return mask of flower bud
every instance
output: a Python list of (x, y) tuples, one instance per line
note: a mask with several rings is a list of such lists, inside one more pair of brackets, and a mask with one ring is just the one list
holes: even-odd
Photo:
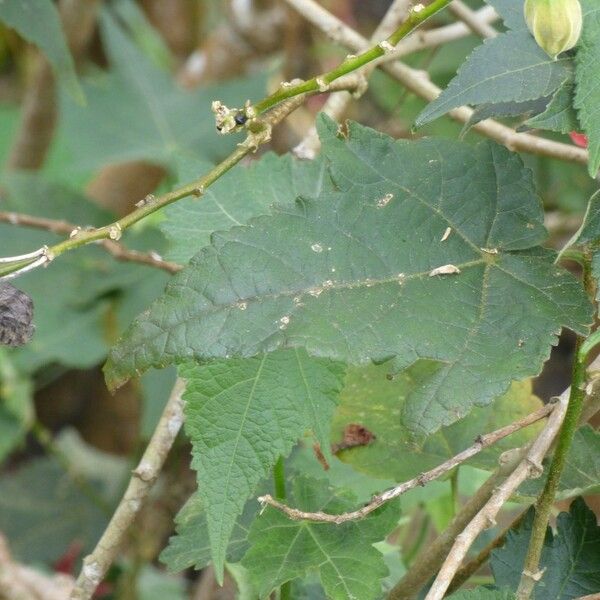
[(534, 36), (539, 46), (554, 59), (561, 53), (574, 47), (578, 40), (582, 29), (582, 12), (579, 0), (525, 0), (524, 8), (525, 18), (529, 29)]

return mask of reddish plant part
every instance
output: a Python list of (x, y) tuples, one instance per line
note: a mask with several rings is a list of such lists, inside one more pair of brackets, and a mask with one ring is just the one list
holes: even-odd
[(585, 134), (578, 132), (570, 132), (569, 135), (573, 143), (578, 146), (584, 148), (588, 148), (588, 138)]

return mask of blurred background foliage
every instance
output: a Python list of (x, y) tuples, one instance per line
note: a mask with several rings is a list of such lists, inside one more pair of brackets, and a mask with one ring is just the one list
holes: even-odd
[[(0, 116), (0, 213), (16, 212), (83, 225), (100, 225), (128, 212), (144, 195), (170, 189), (177, 181), (181, 164), (214, 164), (241, 140), (217, 135), (209, 103), (216, 97), (234, 105), (261, 97), (278, 82), (324, 71), (346, 54), (281, 3), (268, 0), (137, 0), (73, 1), (56, 3), (73, 60), (67, 59), (58, 34), (45, 40), (0, 12)], [(7, 538), (13, 557), (47, 571), (77, 572), (83, 554), (95, 544), (126, 484), (128, 473), (154, 428), (175, 377), (174, 370), (154, 371), (111, 396), (105, 389), (100, 369), (108, 349), (134, 317), (162, 291), (169, 274), (151, 267), (118, 261), (96, 246), (67, 254), (48, 269), (22, 276), (18, 285), (35, 300), (37, 329), (33, 342), (21, 350), (0, 350), (0, 533)], [(151, 600), (234, 598), (237, 584), (242, 598), (254, 598), (240, 564), (230, 565), (225, 588), (218, 590), (210, 568), (168, 576), (157, 557), (173, 530), (173, 518), (194, 488), (187, 442), (182, 438), (168, 461), (164, 475), (129, 536), (128, 545), (97, 597)], [(391, 572), (389, 585), (397, 580), (429, 537), (446, 526), (462, 499), (478, 487), (497, 455), (483, 455), (450, 481), (438, 481), (404, 496), (400, 528), (381, 548)], [(372, 447), (343, 451), (324, 472), (309, 443), (300, 444), (289, 460), (290, 467), (351, 490), (361, 502), (394, 480), (410, 476), (415, 468), (398, 458), (398, 444), (405, 444), (401, 428), (392, 424)], [(445, 116), (414, 133), (412, 123), (425, 104), (381, 71), (373, 74), (368, 92), (352, 105), (349, 117), (401, 139), (428, 135), (459, 138), (462, 128)], [(533, 170), (548, 217), (549, 245), (561, 244), (574, 232), (595, 186), (583, 167), (541, 157), (523, 156)], [(408, 65), (425, 70), (443, 88), (479, 39), (470, 37), (405, 57)], [(377, 410), (366, 416), (360, 410), (361, 394), (371, 394), (384, 406), (389, 399), (372, 386), (368, 372), (352, 373), (334, 421), (334, 436), (342, 436), (344, 425), (357, 421), (379, 431)], [(474, 415), (420, 448), (419, 469), (424, 456), (431, 466), (470, 443), (476, 432), (485, 431), (486, 415)], [(368, 37), (390, 1), (326, 0), (322, 4)], [(0, 255), (24, 253), (63, 236), (4, 222), (0, 224)], [(300, 140), (324, 101), (317, 95), (275, 131), (271, 149), (283, 154)], [(567, 337), (553, 353), (549, 368), (533, 388), (544, 400), (567, 385), (571, 344)], [(158, 214), (129, 230), (123, 240), (129, 248), (170, 255), (169, 243), (158, 226), (164, 216)], [(507, 423), (539, 403), (528, 382), (510, 392), (519, 396), (518, 411), (507, 409)], [(323, 598), (318, 581), (306, 581), (295, 589), (294, 598)], [(477, 543), (478, 549), (510, 520), (510, 505), (500, 524)], [(426, 24), (433, 28), (452, 20), (445, 12)], [(464, 139), (475, 144), (478, 134), (469, 132)], [(491, 581), (486, 572), (478, 580)]]

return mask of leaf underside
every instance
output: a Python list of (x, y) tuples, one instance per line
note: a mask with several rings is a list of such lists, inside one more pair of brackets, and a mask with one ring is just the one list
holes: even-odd
[[(474, 147), (441, 139), (401, 143), (356, 124), (350, 125), (348, 140), (337, 137), (337, 125), (323, 117), (319, 122), (323, 149), (339, 192), (321, 194), (318, 199), (300, 199), (294, 206), (278, 208), (273, 215), (253, 219), (248, 225), (212, 235), (212, 244), (196, 255), (187, 268), (173, 278), (163, 297), (138, 319), (112, 351), (105, 369), (109, 386), (113, 388), (145, 369), (188, 359), (207, 360), (232, 356), (248, 357), (286, 347), (303, 347), (311, 355), (354, 363), (393, 359), (397, 371), (421, 359), (437, 361), (439, 369), (407, 398), (403, 422), (413, 430), (426, 433), (457, 420), (475, 405), (485, 405), (506, 390), (511, 380), (537, 375), (562, 325), (584, 334), (591, 319), (591, 308), (578, 281), (553, 264), (554, 254), (537, 246), (545, 237), (541, 210), (530, 174), (517, 156), (489, 141)], [(452, 264), (460, 273), (430, 276), (433, 269)]]

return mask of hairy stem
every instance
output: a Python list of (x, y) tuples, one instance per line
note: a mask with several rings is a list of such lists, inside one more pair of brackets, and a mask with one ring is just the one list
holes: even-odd
[(577, 342), (577, 351), (573, 367), (572, 382), (568, 406), (562, 426), (559, 434), (558, 441), (549, 470), (547, 481), (535, 507), (535, 513), (531, 536), (521, 578), (517, 592), (517, 600), (528, 600), (531, 595), (536, 584), (540, 579), (539, 564), (553, 504), (569, 450), (579, 423), (583, 408), (585, 397), (585, 387), (586, 375), (585, 358), (579, 351), (582, 341), (580, 337)]

